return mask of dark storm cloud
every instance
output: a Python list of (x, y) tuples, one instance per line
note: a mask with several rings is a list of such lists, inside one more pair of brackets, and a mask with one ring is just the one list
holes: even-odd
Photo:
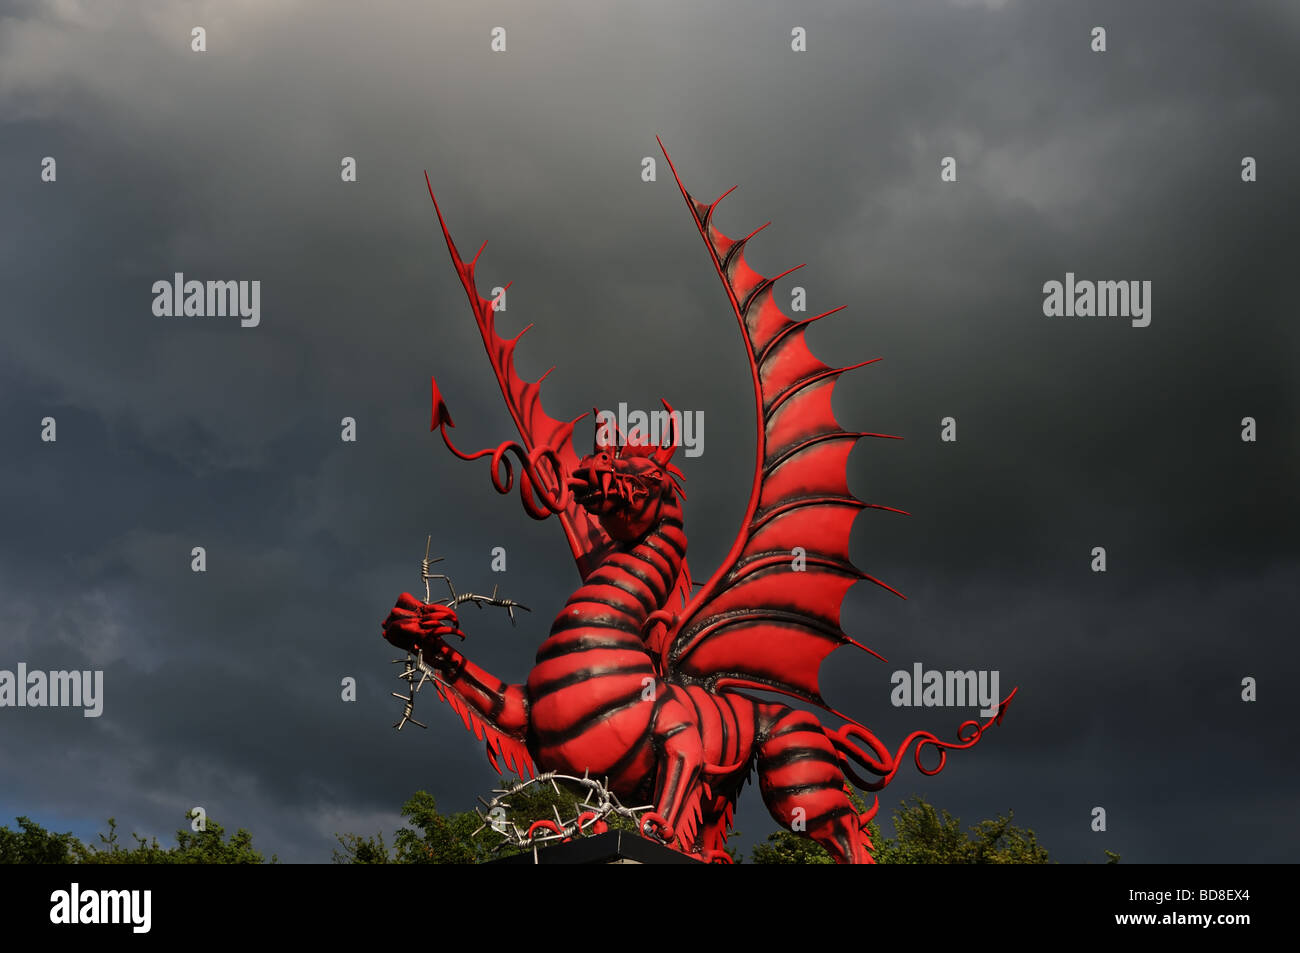
[[(653, 185), (638, 176), (660, 133), (696, 197), (710, 200), (737, 183), (716, 221), (732, 237), (773, 220), (746, 254), (766, 274), (800, 263), (812, 313), (848, 304), (809, 336), (826, 361), (886, 360), (844, 378), (835, 402), (842, 423), (907, 439), (863, 442), (849, 468), (858, 495), (914, 514), (866, 513), (855, 528), (854, 560), (910, 597), (859, 585), (845, 603), (845, 627), (891, 660), (837, 656), (826, 669), (827, 697), (893, 742), (919, 726), (948, 737), (967, 711), (890, 708), (889, 672), (911, 666), (994, 669), (1021, 691), (1006, 721), (934, 779), (902, 773), (883, 804), (916, 790), (969, 821), (1011, 809), (1063, 860), (1100, 860), (1103, 846), (1140, 861), (1293, 859), (1296, 838), (1258, 825), (1285, 819), (1296, 772), (1271, 755), (1287, 738), (1280, 698), (1294, 682), (1297, 554), (1295, 324), (1288, 319), (1295, 236), (1295, 10), (1272, 4), (823, 4), (794, 15), (786, 5), (559, 7), (60, 3), (19, 5), (0, 25), (5, 314), (0, 664), (105, 669), (105, 715), (5, 710), (0, 740), (2, 807), (65, 827), (104, 817), (162, 836), (196, 803), (288, 860), (325, 859), (333, 831), (393, 830), (399, 804), (416, 786), (463, 810), (495, 777), (451, 715), (425, 702), (431, 731), (389, 731), (397, 704), (379, 624), (399, 590), (414, 589), (426, 532), (461, 585), (487, 587), (491, 546), (508, 547), (507, 591), (536, 610), (515, 630), (487, 613), (471, 616), (470, 654), (494, 673), (521, 681), (549, 619), (576, 580), (553, 524), (535, 524), (490, 489), (485, 466), (458, 463), (428, 434), (428, 374), (436, 373), (465, 448), (493, 445), (511, 434), (423, 187), (426, 168), (465, 257), (490, 237), (478, 274), (483, 290), (513, 280), (502, 333), (536, 322), (517, 354), (526, 377), (558, 364), (543, 393), (557, 417), (619, 402), (705, 411), (705, 456), (685, 461), (692, 568), (701, 579), (718, 563), (744, 510), (753, 429), (745, 358), (720, 288), (665, 167)], [(1153, 281), (1153, 323), (1042, 317), (1042, 284), (1065, 275)], [(263, 323), (153, 317), (151, 285), (180, 271), (193, 279), (260, 279)], [(768, 828), (757, 799), (747, 794), (741, 826), (752, 836)], [(1237, 700), (1242, 676), (1266, 676), (1257, 705)], [(1112, 812), (1108, 834), (1087, 830), (1093, 805)], [(1239, 182), (1241, 156), (1259, 158), (1260, 182)], [(35, 440), (45, 415), (58, 417), (58, 444)], [(488, 30), (507, 27), (508, 53), (488, 53)], [(808, 28), (809, 53), (789, 52), (791, 26)], [(1092, 26), (1108, 27), (1109, 52), (1087, 50)], [(1259, 419), (1259, 443), (1236, 439), (1245, 415)], [(58, 184), (37, 180), (44, 155), (58, 158)], [(339, 182), (341, 157), (358, 158), (359, 182)], [(358, 420), (358, 444), (338, 441), (342, 416)], [(1108, 547), (1109, 573), (1087, 569), (1095, 545)], [(359, 702), (339, 702), (339, 680), (357, 677)], [(208, 29), (208, 53), (188, 51), (192, 26)], [(937, 179), (945, 155), (958, 158), (958, 184)], [(958, 419), (958, 443), (937, 440), (943, 416)], [(209, 572), (189, 572), (194, 545), (207, 547)], [(1213, 811), (1220, 837), (1199, 834)]]

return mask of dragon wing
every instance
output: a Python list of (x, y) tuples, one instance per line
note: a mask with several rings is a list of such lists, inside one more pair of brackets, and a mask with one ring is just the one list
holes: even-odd
[[(849, 643), (881, 657), (845, 634), (840, 627), (840, 606), (848, 588), (866, 578), (901, 597), (902, 593), (858, 569), (849, 558), (852, 521), (863, 508), (903, 511), (858, 500), (847, 488), (847, 459), (858, 438), (892, 435), (844, 431), (832, 414), (832, 393), (840, 374), (875, 361), (839, 368), (827, 367), (812, 354), (805, 341), (805, 331), (815, 321), (842, 308), (795, 322), (772, 299), (774, 282), (797, 269), (772, 277), (761, 276), (744, 261), (744, 244), (766, 224), (739, 241), (726, 237), (712, 223), (713, 211), (734, 188), (709, 205), (698, 201), (686, 191), (662, 143), (658, 142), (718, 271), (742, 331), (752, 374), (757, 411), (757, 453), (752, 489), (740, 533), (720, 566), (673, 623), (659, 628), (651, 642), (663, 653), (660, 665), (680, 681), (703, 683), (711, 688), (742, 687), (780, 692), (817, 705), (852, 722), (825, 702), (819, 690), (819, 666), (832, 651)], [(792, 571), (797, 547), (804, 549), (804, 571)]]
[[(441, 213), (426, 172), (426, 183), (455, 268), (468, 297), (491, 365), (508, 408), (528, 455), (547, 449), (554, 453), (562, 472), (554, 475), (560, 485), (579, 460), (571, 447), (574, 427), (586, 414), (566, 422), (551, 417), (541, 408), (540, 385), (553, 367), (534, 382), (524, 381), (513, 368), (513, 353), (520, 339), (533, 325), (528, 325), (512, 339), (505, 340), (495, 332), (495, 306), (478, 293), (474, 272), (479, 257), (486, 246), (485, 241), (470, 262), (465, 263), (459, 254)], [(584, 581), (615, 548), (615, 544), (595, 519), (570, 498), (557, 512), (581, 577)], [(671, 594), (685, 608), (693, 587), (687, 562), (683, 560)], [(433, 407), (432, 429), (449, 426), (454, 426), (434, 380), (432, 387)], [(545, 518), (550, 513), (530, 505), (529, 473), (526, 467), (520, 481), (526, 510), (536, 518)], [(452, 447), (459, 456), (470, 458), (479, 456), (461, 454)], [(660, 654), (654, 653), (654, 661), (659, 664)]]

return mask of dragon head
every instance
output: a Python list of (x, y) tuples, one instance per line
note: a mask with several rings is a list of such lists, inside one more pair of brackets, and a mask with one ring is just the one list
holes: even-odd
[(595, 517), (612, 539), (623, 542), (639, 539), (659, 521), (665, 505), (673, 503), (678, 495), (685, 497), (676, 481), (684, 478), (680, 470), (669, 462), (681, 437), (671, 407), (664, 401), (673, 425), (673, 435), (666, 446), (624, 439), (621, 431), (617, 441), (601, 441), (602, 426), (598, 421), (593, 437), (592, 452), (581, 459), (571, 472), (567, 482), (575, 501)]

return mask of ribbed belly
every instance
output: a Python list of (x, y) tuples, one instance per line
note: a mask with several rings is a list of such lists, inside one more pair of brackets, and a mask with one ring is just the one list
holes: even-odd
[(638, 636), (629, 630), (634, 624), (620, 612), (571, 603), (557, 618), (550, 637), (539, 649), (537, 662), (527, 680), (533, 751), (542, 769), (599, 775), (621, 776), (647, 768), (650, 757), (650, 731), (654, 709), (655, 670)]

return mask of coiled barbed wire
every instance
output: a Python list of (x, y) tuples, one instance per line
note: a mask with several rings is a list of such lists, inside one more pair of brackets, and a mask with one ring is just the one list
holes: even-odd
[[(430, 558), (431, 538), (430, 534), (426, 541), (426, 551), (421, 563), (421, 578), (425, 587), (425, 604), (432, 604), (430, 581), (434, 579), (443, 579), (449, 590), (449, 597), (440, 604), (454, 609), (465, 603), (472, 603), (481, 610), (484, 605), (501, 607), (507, 610), (512, 626), (516, 624), (515, 609), (531, 611), (528, 607), (512, 599), (498, 597), (499, 586), (494, 586), (493, 593), (489, 596), (471, 593), (457, 593), (450, 577), (445, 574), (430, 572), (431, 566), (442, 561), (444, 557)], [(392, 691), (391, 695), (404, 703), (401, 718), (392, 726), (399, 731), (408, 721), (422, 728), (428, 728), (425, 724), (413, 718), (415, 696), (426, 683), (432, 681), (450, 688), (424, 660), (421, 654), (408, 652), (404, 658), (390, 660), (392, 664), (404, 664), (404, 669), (396, 676), (408, 682), (408, 689), (405, 695)], [(418, 672), (420, 677), (417, 683), (415, 676)]]
[[(603, 781), (591, 778), (588, 771), (581, 777), (553, 771), (539, 774), (530, 779), (518, 781), (507, 787), (493, 790), (494, 796), (490, 801), (479, 798), (482, 808), (474, 808), (483, 822), (472, 836), (490, 828), (503, 838), (492, 850), (495, 854), (508, 847), (526, 849), (566, 840), (585, 833), (601, 833), (608, 828), (608, 819), (617, 816), (630, 820), (640, 832), (643, 814), (654, 811), (655, 805), (625, 806), (608, 786), (608, 778)], [(555, 820), (544, 819), (532, 821), (526, 829), (509, 819), (505, 812), (513, 809), (507, 800), (533, 785), (550, 783), (557, 794), (561, 794), (558, 780), (586, 789), (586, 793), (576, 816), (569, 820), (562, 818), (556, 805), (552, 804)]]

